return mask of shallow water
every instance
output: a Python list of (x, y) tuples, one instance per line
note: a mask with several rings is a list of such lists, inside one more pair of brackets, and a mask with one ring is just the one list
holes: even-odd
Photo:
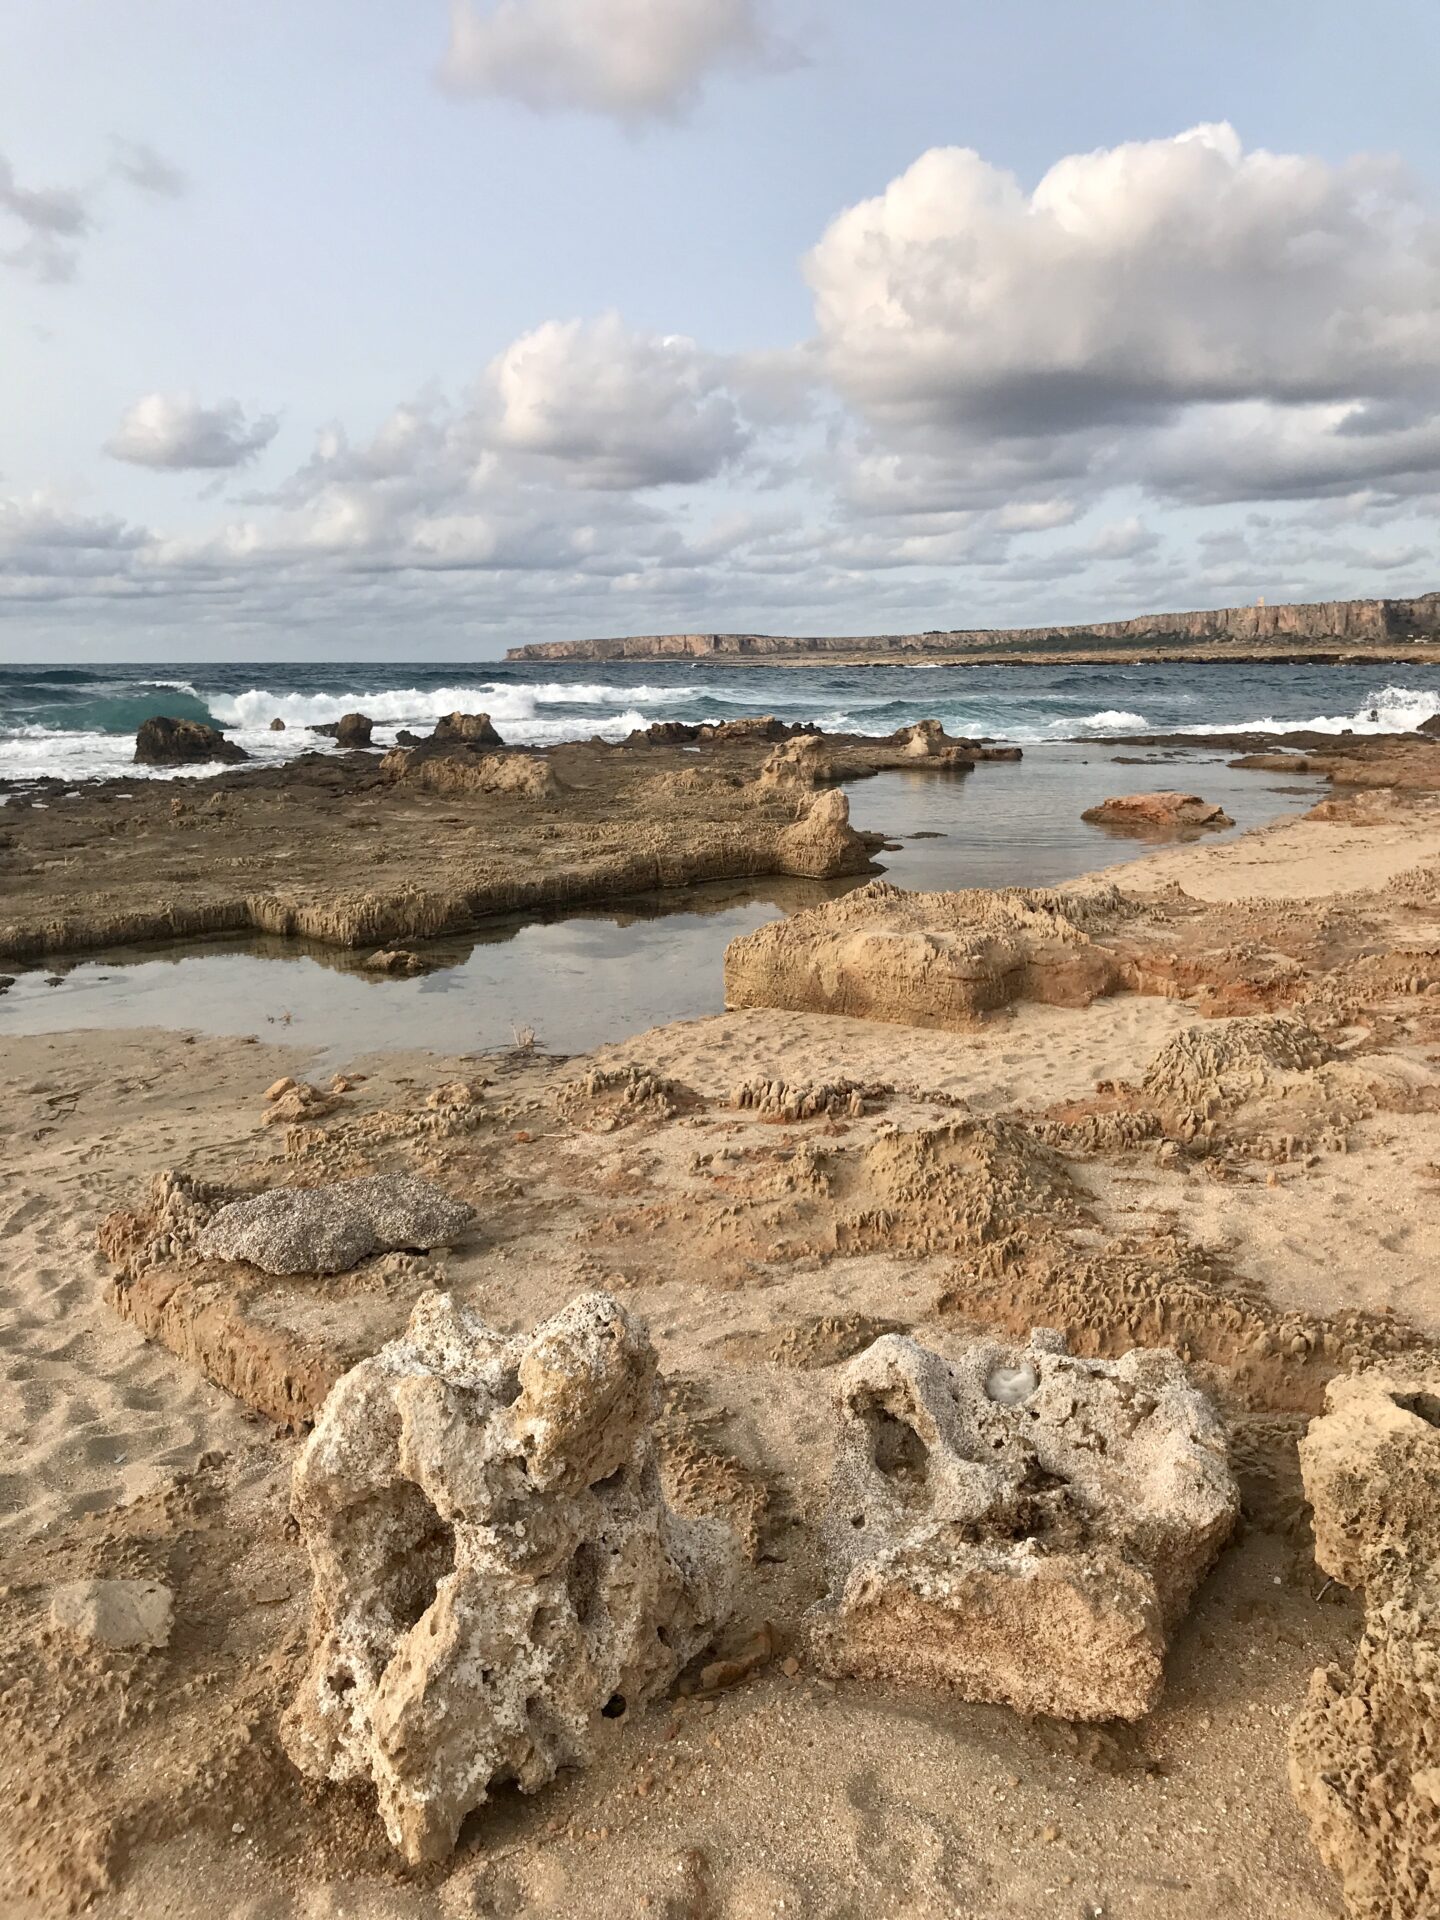
[[(146, 1026), (224, 1035), (254, 1034), (318, 1049), (322, 1066), (338, 1066), (366, 1052), (408, 1048), (467, 1054), (509, 1047), (527, 1027), (547, 1050), (575, 1054), (667, 1022), (721, 1011), (723, 953), (732, 938), (863, 883), (864, 877), (830, 882), (790, 880), (709, 885), (538, 920), (496, 922), (477, 935), (424, 948), (435, 970), (410, 980), (365, 973), (358, 954), (268, 939), (120, 952), (68, 967), (58, 978), (39, 968), (24, 972), (0, 999), (0, 1035)], [(963, 779), (903, 771), (848, 786), (854, 824), (901, 842), (879, 856), (892, 883), (921, 891), (978, 886), (1059, 884), (1081, 873), (1143, 854), (1155, 844), (1089, 826), (1081, 811), (1112, 793), (1175, 785), (1221, 803), (1238, 823), (1215, 842), (1311, 804), (1324, 782), (1230, 771), (1218, 757), (1188, 755), (1142, 766), (1117, 766), (1109, 748), (1034, 749), (1022, 763), (984, 765)]]

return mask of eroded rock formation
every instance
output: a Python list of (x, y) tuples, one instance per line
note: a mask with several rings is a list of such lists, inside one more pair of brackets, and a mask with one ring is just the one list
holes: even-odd
[(1082, 819), (1090, 823), (1129, 831), (1158, 833), (1202, 829), (1218, 830), (1233, 826), (1235, 821), (1218, 806), (1207, 802), (1200, 796), (1171, 789), (1112, 797), (1082, 813)]
[(826, 1526), (829, 1590), (809, 1615), (813, 1653), (825, 1671), (951, 1687), (965, 1696), (1074, 1720), (1137, 1719), (1152, 1709), (1161, 1691), (1166, 1640), (1231, 1532), (1239, 1507), (1222, 1424), (1171, 1350), (1133, 1350), (1117, 1361), (1075, 1359), (1058, 1334), (1037, 1332), (1025, 1347), (979, 1341), (951, 1362), (900, 1335), (883, 1338), (847, 1364), (836, 1388), (840, 1427)]
[(631, 1712), (659, 1693), (708, 1641), (729, 1608), (733, 1543), (724, 1528), (671, 1513), (659, 1487), (654, 1438), (655, 1356), (649, 1340), (606, 1293), (581, 1296), (527, 1337), (506, 1340), (444, 1294), (424, 1297), (404, 1334), (338, 1381), (294, 1470), (293, 1505), (314, 1568), (314, 1655), (285, 1723), (286, 1746), (303, 1773), (331, 1780), (371, 1779), (390, 1840), (413, 1864), (446, 1856), (464, 1819), (500, 1781), (534, 1792), (562, 1767), (587, 1761), (601, 1716)]
[(1313, 1507), (1317, 1561), (1325, 1574), (1365, 1593), (1365, 1625), (1350, 1673), (1335, 1665), (1314, 1672), (1308, 1700), (1291, 1731), (1291, 1783), (1323, 1857), (1341, 1879), (1348, 1909), (1356, 1920), (1415, 1920), (1435, 1914), (1440, 1887), (1440, 1375), (1374, 1371), (1330, 1382), (1324, 1414), (1313, 1422), (1299, 1448), (1305, 1489)]
[(221, 762), (235, 764), (249, 760), (247, 752), (212, 726), (189, 719), (156, 716), (143, 722), (137, 731), (134, 764), (167, 766)]
[(503, 746), (504, 742), (494, 727), (488, 713), (467, 713), (455, 711), (438, 719), (431, 737), (436, 742), (459, 741), (495, 747)]
[[(1123, 912), (1123, 898), (1112, 888), (1085, 895), (1039, 890), (971, 890), (945, 894), (910, 894), (878, 880), (817, 908), (795, 914), (732, 942), (725, 954), (726, 1004), (820, 1011), (932, 1027), (962, 1027), (984, 1013), (1022, 997), (1081, 1007), (1118, 986), (1121, 972), (1115, 958), (1092, 940), (1088, 928), (1106, 926)], [(842, 798), (834, 792), (816, 803)]]

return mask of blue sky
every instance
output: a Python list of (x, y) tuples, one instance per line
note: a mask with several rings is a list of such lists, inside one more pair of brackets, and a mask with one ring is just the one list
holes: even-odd
[(1004, 7), (839, 0), (504, 0), (262, 4), (8, 0), (0, 45), (0, 658), (484, 656), (520, 639), (696, 628), (845, 632), (1075, 619), (1252, 599), (1417, 592), (1439, 585), (1433, 515), (1440, 471), (1440, 135), (1430, 103), (1440, 22), (1433, 5), (1013, 0)]

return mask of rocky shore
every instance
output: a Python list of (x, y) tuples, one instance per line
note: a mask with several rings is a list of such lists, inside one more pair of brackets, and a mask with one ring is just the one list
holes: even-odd
[(297, 1048), (160, 1031), (10, 1039), (0, 1060), (5, 1405), (0, 1410), (0, 1882), (17, 1920), (54, 1915), (594, 1915), (600, 1859), (608, 1911), (690, 1920), (1069, 1913), (1420, 1920), (1437, 1883), (1433, 1572), (1440, 1413), (1440, 741), (1327, 742), (1328, 796), (1305, 815), (1215, 846), (1179, 844), (1063, 888), (906, 894), (877, 877), (834, 784), (897, 762), (984, 781), (983, 753), (922, 727), (886, 743), (757, 729), (523, 754), (477, 737), (194, 782), (126, 782), (0, 812), (4, 952), (22, 959), (241, 913), (348, 946), (423, 935), (506, 903), (712, 872), (834, 872), (862, 884), (730, 947), (725, 1011), (581, 1056), (367, 1054), (321, 1076)]

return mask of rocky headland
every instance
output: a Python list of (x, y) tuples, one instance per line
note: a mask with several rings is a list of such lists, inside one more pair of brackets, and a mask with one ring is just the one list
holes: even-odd
[(532, 643), (509, 649), (506, 658), (517, 661), (605, 661), (683, 658), (724, 664), (739, 658), (750, 664), (884, 665), (919, 658), (952, 664), (1061, 664), (1079, 660), (1099, 664), (1194, 661), (1440, 660), (1440, 592), (1413, 598), (1245, 606), (1180, 613), (1163, 613), (1081, 625), (998, 629), (937, 629), (919, 633), (860, 636), (791, 636), (744, 633), (684, 633)]

